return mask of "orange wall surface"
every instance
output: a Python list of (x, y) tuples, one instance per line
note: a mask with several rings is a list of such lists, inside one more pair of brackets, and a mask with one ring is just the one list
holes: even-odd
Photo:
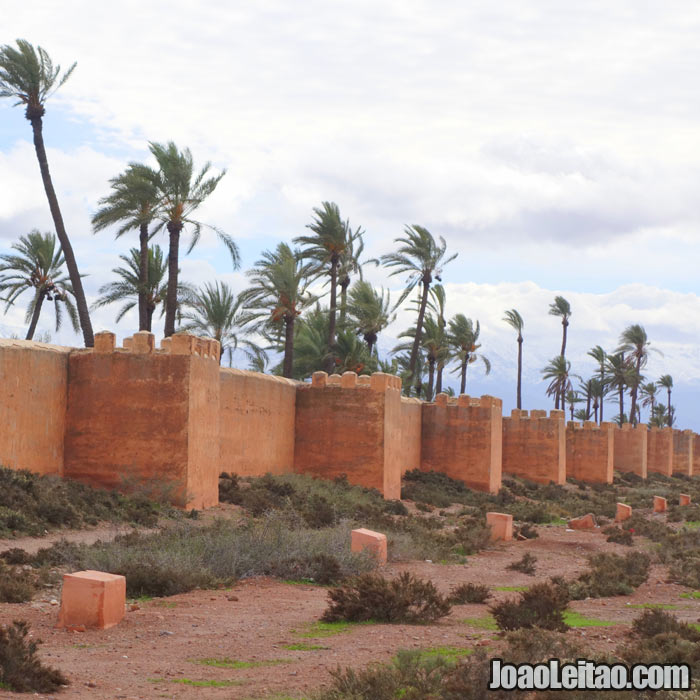
[(598, 427), (595, 423), (587, 421), (583, 424), (571, 422), (567, 424), (566, 439), (566, 475), (584, 482), (601, 483), (613, 483), (614, 428), (614, 424), (604, 422)]
[(547, 484), (551, 481), (558, 484), (566, 483), (566, 428), (563, 411), (550, 411), (550, 417), (546, 417), (546, 411), (532, 410), (528, 418), (528, 412), (514, 409), (509, 417), (503, 418), (503, 472), (513, 474), (537, 482)]
[(487, 396), (476, 399), (462, 394), (456, 401), (448, 401), (447, 396), (443, 394), (436, 396), (436, 403), (423, 403), (421, 467), (422, 471), (438, 471), (463, 481), (472, 488), (493, 493), (497, 493), (501, 486), (501, 476), (502, 404), (500, 400)]
[(628, 423), (624, 423), (621, 428), (617, 426), (614, 430), (614, 469), (621, 472), (632, 472), (643, 478), (647, 478), (648, 466), (648, 436), (649, 432), (646, 426), (642, 425), (633, 426)]
[(700, 435), (693, 433), (693, 475), (700, 475)]
[(692, 476), (694, 472), (694, 441), (695, 436), (692, 430), (686, 430), (682, 431), (673, 429), (673, 472)]
[(401, 397), (401, 430), (400, 451), (401, 473), (420, 468), (421, 464), (422, 403), (418, 398)]
[(266, 473), (281, 474), (293, 472), (294, 462), (296, 387), (296, 381), (253, 372), (231, 369), (220, 369), (221, 388), (220, 405), (220, 471), (231, 472), (245, 476), (260, 476)]
[[(400, 498), (401, 456), (400, 452), (401, 426), (400, 382), (396, 389), (398, 378), (376, 373), (370, 378), (358, 378), (364, 383), (353, 385), (353, 378), (346, 379), (346, 386), (340, 386), (338, 374), (324, 379), (324, 373), (314, 373), (314, 384), (304, 384), (297, 388), (296, 403), (294, 471), (300, 473), (309, 474), (324, 478), (332, 478), (345, 474), (351, 483), (380, 490), (387, 499)], [(387, 386), (389, 379), (394, 386)]]
[(648, 431), (647, 454), (647, 467), (649, 472), (656, 472), (671, 476), (673, 469), (673, 428), (667, 428), (660, 429), (656, 428), (652, 428)]
[(42, 474), (63, 475), (63, 446), (64, 442), (68, 359), (71, 349), (28, 341), (20, 341), (0, 339), (0, 465), (14, 469), (23, 469)]

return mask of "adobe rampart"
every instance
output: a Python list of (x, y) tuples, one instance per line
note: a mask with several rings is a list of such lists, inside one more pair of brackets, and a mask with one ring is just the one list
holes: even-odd
[(643, 478), (647, 478), (648, 464), (648, 430), (646, 426), (641, 424), (633, 426), (629, 423), (625, 423), (621, 427), (614, 428), (614, 469), (624, 473), (631, 472)]
[(656, 427), (652, 427), (648, 432), (647, 455), (647, 466), (649, 472), (657, 472), (671, 477), (673, 470), (673, 450), (674, 444), (673, 429), (669, 427), (660, 429)]
[(694, 441), (695, 436), (692, 430), (677, 430), (673, 429), (673, 472), (682, 474), (692, 476), (694, 472)]
[(566, 436), (566, 475), (577, 479), (581, 481), (599, 483), (613, 483), (614, 429), (614, 424), (605, 422), (598, 426), (595, 422), (587, 421), (582, 423), (568, 422)]

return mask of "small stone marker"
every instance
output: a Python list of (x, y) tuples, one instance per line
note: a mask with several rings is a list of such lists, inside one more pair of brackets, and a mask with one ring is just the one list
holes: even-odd
[(60, 609), (58, 618), (57, 627), (76, 627), (83, 626), (87, 628), (107, 629), (116, 625), (121, 621), (125, 613), (126, 589), (126, 580), (124, 576), (97, 571), (87, 570), (64, 575)]
[(511, 541), (513, 538), (513, 518), (511, 514), (506, 514), (495, 512), (487, 512), (486, 517), (487, 521), (487, 525), (491, 527), (491, 541)]
[(691, 496), (687, 494), (680, 494), (679, 499), (679, 505), (682, 506), (689, 506), (691, 503)]
[(632, 509), (629, 505), (621, 503), (617, 503), (617, 509), (616, 513), (615, 522), (621, 522), (631, 517)]
[(577, 530), (594, 529), (596, 526), (596, 522), (593, 514), (589, 513), (585, 515), (568, 521), (568, 528), (573, 530)]
[(667, 508), (667, 501), (665, 497), (654, 496), (653, 505), (653, 511), (656, 513), (666, 512)]
[(387, 540), (386, 535), (363, 528), (359, 528), (351, 531), (351, 551), (356, 552), (360, 552), (366, 550), (370, 551), (375, 557), (380, 565), (385, 565), (387, 562)]

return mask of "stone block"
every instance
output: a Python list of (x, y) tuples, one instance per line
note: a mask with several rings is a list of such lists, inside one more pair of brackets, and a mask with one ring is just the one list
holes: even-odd
[(387, 539), (386, 535), (363, 528), (359, 528), (351, 531), (351, 552), (361, 552), (365, 550), (369, 551), (376, 559), (380, 566), (387, 564)]
[(64, 575), (60, 609), (57, 626), (62, 627), (82, 626), (86, 628), (108, 629), (118, 624), (124, 616), (126, 596), (126, 580), (124, 576), (97, 571), (87, 570)]
[(113, 332), (105, 331), (95, 334), (94, 339), (94, 352), (99, 353), (109, 353), (114, 352), (116, 345), (116, 336)]
[(656, 513), (666, 512), (667, 508), (667, 499), (663, 497), (654, 496), (653, 503), (653, 511)]
[(146, 331), (139, 331), (133, 335), (131, 351), (137, 354), (149, 354), (153, 352), (155, 348), (155, 337), (153, 334)]
[(621, 503), (616, 503), (616, 513), (615, 522), (621, 522), (631, 517), (632, 509), (629, 505)]
[(568, 528), (575, 530), (579, 530), (594, 529), (596, 526), (596, 522), (593, 514), (590, 513), (583, 516), (573, 519), (568, 522)]
[(687, 494), (680, 494), (679, 499), (679, 505), (682, 506), (689, 506), (691, 503), (691, 496)]
[(350, 371), (348, 371), (343, 373), (341, 377), (341, 388), (355, 388), (357, 384), (357, 373)]
[(327, 381), (328, 377), (327, 373), (323, 371), (317, 371), (312, 374), (312, 379), (311, 383), (312, 387), (317, 388), (323, 388), (327, 385)]
[(486, 512), (487, 525), (491, 528), (491, 541), (511, 541), (513, 538), (513, 518), (511, 514), (506, 514), (495, 512)]

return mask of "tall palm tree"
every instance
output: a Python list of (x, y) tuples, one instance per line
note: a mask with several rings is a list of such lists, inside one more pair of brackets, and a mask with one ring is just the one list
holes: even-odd
[(242, 298), (236, 295), (226, 283), (217, 281), (213, 284), (208, 283), (184, 300), (182, 315), (183, 324), (180, 329), (216, 339), (221, 345), (220, 361), (226, 350), (229, 355), (229, 365), (231, 365), (233, 352), (241, 344), (249, 359), (256, 358), (261, 350), (256, 344), (244, 337), (245, 316), (242, 310)]
[(641, 371), (646, 365), (650, 349), (650, 344), (644, 327), (638, 324), (634, 324), (627, 327), (620, 336), (620, 345), (617, 352), (625, 353), (628, 361), (633, 369), (630, 376), (631, 399), (630, 418), (632, 423), (637, 423), (637, 397), (639, 386), (643, 379)]
[[(204, 224), (192, 218), (192, 214), (214, 191), (226, 171), (214, 176), (207, 177), (212, 164), (207, 163), (195, 174), (193, 158), (189, 149), (180, 152), (173, 142), (162, 144), (151, 142), (149, 148), (159, 167), (157, 183), (160, 202), (158, 217), (165, 225), (169, 233), (168, 274), (168, 283), (164, 334), (167, 338), (174, 333), (177, 304), (177, 291), (178, 285), (180, 236), (186, 224), (192, 226), (192, 238), (187, 252), (189, 253), (199, 240)], [(235, 269), (239, 268), (240, 260), (238, 248), (231, 237), (215, 227), (206, 224), (206, 227), (214, 230), (229, 252)]]
[(671, 375), (667, 374), (661, 376), (657, 382), (660, 388), (666, 389), (667, 393), (667, 412), (666, 414), (669, 426), (672, 426), (674, 417), (671, 404), (671, 394), (673, 387), (673, 379)]
[[(118, 324), (130, 310), (137, 306), (142, 291), (141, 280), (141, 249), (131, 248), (128, 255), (118, 256), (125, 266), (112, 269), (118, 280), (99, 287), (100, 296), (93, 305), (93, 309), (101, 308), (110, 304), (123, 303), (115, 319)], [(146, 326), (140, 330), (152, 331), (152, 319), (155, 312), (160, 305), (162, 317), (165, 310), (164, 304), (167, 292), (167, 278), (168, 262), (159, 245), (149, 246), (147, 259), (148, 271), (148, 285), (145, 292)], [(178, 285), (178, 310), (182, 308), (183, 301), (195, 293), (195, 288), (179, 280)]]
[(347, 220), (345, 223), (347, 244), (345, 250), (341, 256), (338, 267), (338, 282), (340, 289), (340, 316), (339, 321), (341, 326), (345, 326), (348, 310), (347, 298), (348, 296), (348, 291), (353, 275), (358, 275), (360, 280), (362, 280), (362, 266), (359, 259), (364, 251), (364, 231), (360, 226), (353, 232)]
[(368, 282), (363, 280), (358, 280), (349, 290), (348, 312), (352, 326), (358, 335), (362, 336), (368, 347), (368, 351), (371, 356), (376, 345), (379, 333), (385, 329), (395, 318), (390, 309), (390, 293), (382, 288), (380, 293)]
[(328, 274), (330, 278), (330, 304), (327, 343), (330, 352), (335, 344), (336, 328), (338, 268), (348, 245), (348, 226), (342, 221), (338, 205), (327, 201), (322, 203), (322, 207), (313, 209), (315, 219), (307, 227), (312, 231), (313, 235), (295, 237), (294, 242), (303, 246), (302, 251), (303, 256), (310, 259), (313, 264), (311, 270), (317, 276)]
[(329, 317), (327, 310), (316, 303), (315, 307), (298, 319), (295, 328), (293, 368), (293, 378), (298, 379), (304, 379), (310, 376), (314, 372), (323, 369), (327, 371), (329, 367), (334, 371), (335, 365), (335, 356), (329, 352), (327, 344)]
[(61, 75), (60, 65), (54, 66), (48, 53), (41, 47), (34, 48), (27, 40), (17, 39), (17, 48), (7, 45), (0, 48), (0, 97), (9, 97), (17, 100), (16, 105), (25, 105), (25, 116), (32, 126), (34, 144), (43, 183), (55, 229), (60, 243), (74, 296), (85, 346), (91, 348), (95, 342), (87, 304), (77, 263), (64, 223), (49, 169), (43, 138), (43, 120), (46, 100), (67, 81), (77, 64), (75, 63)]
[(653, 426), (661, 428), (669, 425), (669, 414), (666, 407), (662, 404), (657, 404), (650, 415), (650, 419), (648, 424), (651, 428)]
[(486, 375), (491, 372), (491, 364), (489, 359), (478, 351), (481, 345), (478, 341), (480, 333), (480, 325), (478, 319), (474, 325), (471, 319), (467, 318), (462, 314), (458, 314), (449, 321), (448, 328), (449, 343), (454, 350), (453, 356), (460, 361), (457, 370), (461, 377), (460, 394), (466, 393), (466, 382), (468, 366), (480, 359), (484, 365)]
[[(601, 400), (599, 404), (600, 413), (599, 422), (603, 423), (604, 417), (603, 400), (604, 396), (607, 391), (607, 383), (605, 371), (607, 355), (606, 351), (599, 345), (595, 345), (587, 354), (597, 362), (599, 367), (599, 376), (600, 388), (602, 392)], [(597, 416), (595, 421), (598, 421)]]
[(641, 385), (640, 389), (641, 407), (649, 407), (650, 411), (650, 417), (653, 416), (654, 410), (656, 403), (659, 386), (654, 382), (649, 382)]
[(630, 365), (625, 357), (624, 353), (619, 352), (612, 355), (608, 355), (606, 359), (606, 370), (607, 384), (612, 390), (617, 392), (619, 403), (619, 416), (624, 416), (624, 397), (625, 391), (633, 379)]
[(124, 172), (110, 180), (111, 193), (99, 200), (100, 207), (92, 218), (93, 230), (98, 232), (115, 225), (119, 226), (116, 232), (117, 238), (133, 229), (139, 230), (139, 293), (138, 298), (139, 330), (150, 330), (147, 302), (147, 296), (149, 288), (149, 239), (156, 231), (149, 232), (149, 227), (156, 218), (159, 204), (159, 195), (157, 183), (157, 173), (148, 166), (132, 162)]
[(571, 363), (564, 357), (560, 355), (553, 358), (547, 366), (542, 370), (543, 380), (551, 380), (546, 390), (546, 395), (550, 397), (554, 396), (556, 401), (555, 408), (565, 410), (566, 392), (572, 391), (571, 377), (576, 376), (571, 374)]
[[(587, 399), (582, 398), (577, 391), (572, 389), (566, 392), (565, 397), (566, 403), (568, 403), (570, 411), (570, 420), (574, 420), (575, 405), (582, 402)], [(587, 410), (584, 415), (586, 416), (584, 420), (588, 420), (590, 415)]]
[(410, 385), (415, 374), (429, 292), (433, 279), (440, 281), (442, 268), (457, 257), (457, 253), (446, 257), (446, 242), (441, 236), (438, 243), (427, 229), (419, 225), (405, 226), (404, 236), (395, 239), (395, 243), (399, 244), (396, 252), (382, 255), (379, 260), (386, 266), (392, 269), (391, 275), (408, 274), (407, 284), (395, 307), (399, 307), (417, 285), (421, 285), (418, 317), (415, 328), (416, 332), (408, 363), (408, 375), (407, 390), (410, 391)]
[(447, 322), (445, 317), (446, 297), (445, 289), (442, 284), (438, 284), (431, 287), (428, 308), (434, 313), (436, 322), (440, 332), (438, 337), (441, 350), (437, 354), (435, 394), (443, 392), (443, 375), (445, 367), (451, 359), (451, 352), (447, 330)]
[(503, 320), (511, 326), (517, 333), (518, 352), (517, 379), (517, 408), (522, 409), (521, 385), (522, 381), (522, 353), (523, 337), (522, 333), (524, 325), (522, 317), (516, 309), (505, 310), (505, 316)]
[(309, 305), (315, 302), (316, 298), (307, 292), (309, 281), (309, 265), (301, 262), (299, 250), (292, 250), (287, 243), (279, 243), (275, 251), (265, 251), (252, 269), (247, 271), (252, 286), (241, 294), (242, 301), (249, 309), (248, 319), (256, 324), (258, 329), (266, 336), (284, 336), (283, 377), (293, 377), (295, 325), (297, 319)]
[(562, 328), (562, 343), (560, 355), (565, 358), (566, 345), (567, 341), (567, 331), (569, 324), (569, 319), (571, 315), (571, 308), (569, 302), (562, 296), (556, 296), (554, 302), (550, 304), (549, 310), (549, 314), (561, 318)]
[(54, 301), (56, 331), (60, 328), (62, 320), (61, 303), (64, 304), (76, 333), (80, 329), (76, 310), (71, 299), (73, 292), (71, 284), (63, 269), (65, 262), (60, 248), (56, 243), (56, 237), (51, 233), (40, 234), (36, 229), (25, 236), (21, 236), (18, 242), (11, 246), (19, 254), (8, 254), (0, 255), (0, 294), (5, 294), (0, 300), (6, 301), (5, 314), (20, 295), (27, 291), (32, 291), (32, 297), (27, 307), (26, 320), (29, 324), (26, 339), (31, 340), (34, 335), (44, 300)]

